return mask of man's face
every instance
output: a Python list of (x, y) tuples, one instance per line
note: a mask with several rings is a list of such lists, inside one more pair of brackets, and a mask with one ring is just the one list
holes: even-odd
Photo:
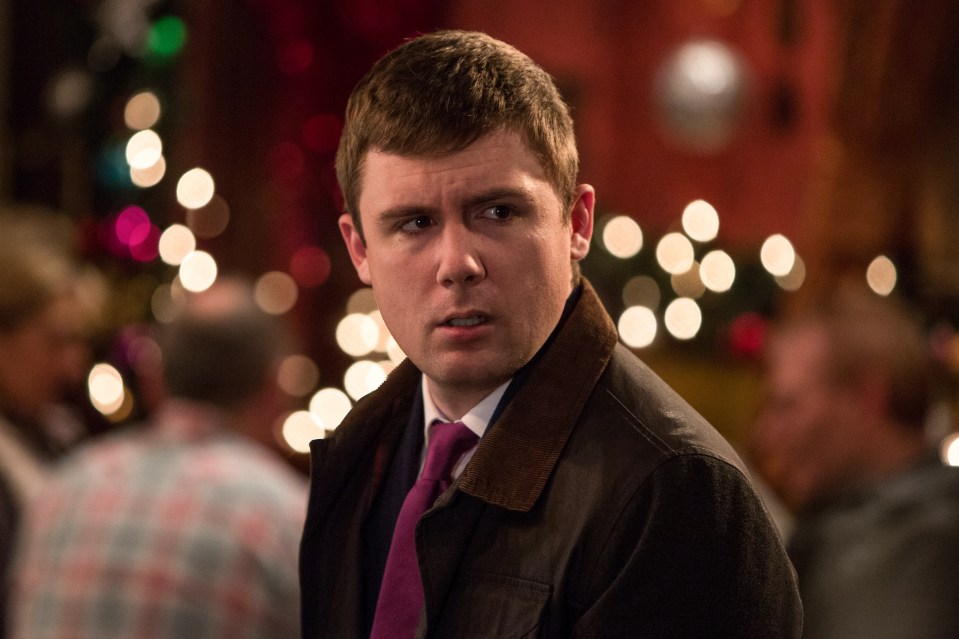
[(842, 488), (847, 479), (858, 468), (863, 434), (859, 427), (862, 423), (860, 403), (853, 387), (841, 387), (829, 382), (826, 372), (828, 344), (822, 332), (811, 327), (797, 330), (773, 342), (768, 352), (766, 378), (766, 399), (758, 420), (755, 436), (759, 455), (763, 458), (765, 478), (791, 509), (800, 510), (829, 492)]
[(78, 325), (79, 313), (73, 299), (63, 295), (50, 304), (35, 317), (9, 332), (0, 333), (0, 396), (5, 409), (18, 417), (33, 420), (42, 419), (44, 411), (63, 398), (64, 391), (71, 385), (81, 381), (88, 363), (88, 353)]
[(464, 150), (438, 157), (405, 157), (374, 151), (368, 152), (358, 207), (366, 244), (348, 215), (341, 216), (340, 227), (361, 281), (372, 286), (383, 318), (400, 347), (427, 376), (434, 399), (446, 411), (466, 410), (507, 379), (533, 356), (556, 325), (571, 289), (571, 261), (585, 257), (591, 237), (594, 193), (587, 184), (576, 187), (570, 224), (563, 221), (564, 207), (535, 157), (518, 134), (499, 132), (482, 137)]

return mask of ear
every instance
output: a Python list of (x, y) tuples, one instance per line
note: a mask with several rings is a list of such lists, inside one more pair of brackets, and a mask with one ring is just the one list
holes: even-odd
[(581, 260), (588, 254), (593, 228), (595, 193), (593, 186), (586, 184), (580, 184), (574, 191), (574, 199), (571, 210), (570, 223), (571, 241), (570, 254), (571, 260)]
[(339, 227), (349, 253), (353, 264), (360, 279), (365, 285), (372, 285), (367, 257), (367, 248), (364, 240), (359, 231), (355, 226), (352, 218), (349, 213), (343, 213), (339, 219)]

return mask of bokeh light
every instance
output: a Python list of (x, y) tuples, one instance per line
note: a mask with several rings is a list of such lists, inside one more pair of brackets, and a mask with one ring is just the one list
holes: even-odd
[(278, 368), (277, 380), (280, 387), (284, 392), (293, 397), (304, 397), (313, 391), (319, 381), (319, 370), (316, 364), (310, 357), (300, 354), (295, 354), (285, 357)]
[(694, 261), (691, 267), (685, 272), (671, 275), (671, 285), (674, 291), (678, 296), (696, 299), (702, 296), (706, 289), (700, 275), (700, 264)]
[(156, 185), (162, 180), (166, 172), (166, 161), (162, 154), (161, 154), (155, 163), (145, 168), (137, 168), (130, 166), (129, 170), (131, 183), (140, 188), (148, 188)]
[(136, 132), (128, 141), (125, 150), (125, 157), (130, 167), (136, 169), (146, 169), (157, 163), (162, 155), (163, 145), (160, 136), (150, 128)]
[(735, 280), (736, 274), (735, 264), (730, 256), (722, 250), (715, 250), (706, 254), (701, 261), (699, 272), (700, 277), (705, 287), (714, 292), (722, 293), (728, 291), (732, 286)]
[(275, 315), (281, 315), (292, 309), (296, 304), (299, 294), (296, 282), (289, 274), (279, 271), (270, 271), (260, 276), (255, 283), (254, 296), (257, 305), (266, 312)]
[(699, 242), (707, 242), (713, 240), (717, 236), (719, 227), (719, 218), (716, 209), (706, 201), (699, 199), (692, 202), (686, 206), (682, 215), (682, 226), (689, 237)]
[(644, 306), (631, 306), (623, 312), (617, 325), (620, 337), (625, 344), (633, 348), (643, 348), (650, 345), (654, 340), (656, 335), (658, 322), (652, 310)]
[(294, 452), (306, 453), (310, 450), (309, 445), (311, 441), (324, 438), (326, 434), (322, 425), (317, 418), (308, 411), (300, 410), (292, 413), (285, 419), (281, 430), (284, 441)]
[(179, 224), (172, 224), (160, 235), (158, 248), (161, 260), (170, 266), (179, 266), (185, 257), (196, 249), (196, 239), (191, 231), (186, 226)]
[(205, 170), (201, 168), (194, 168), (184, 173), (177, 183), (176, 192), (177, 201), (184, 207), (188, 209), (197, 209), (209, 204), (215, 193), (215, 185), (212, 176)]
[(337, 428), (352, 408), (352, 403), (349, 397), (342, 391), (336, 388), (328, 387), (317, 391), (310, 400), (309, 407), (310, 412), (316, 416), (327, 430), (333, 430)]
[(700, 307), (694, 300), (687, 298), (677, 298), (666, 307), (664, 315), (664, 323), (668, 332), (676, 338), (682, 340), (688, 340), (694, 338), (698, 333), (702, 324), (702, 313)]
[(626, 259), (634, 256), (641, 250), (643, 243), (643, 233), (635, 220), (627, 216), (615, 216), (605, 224), (602, 237), (604, 246), (609, 253), (618, 258)]
[(390, 336), (387, 341), (387, 355), (390, 361), (398, 364), (403, 361), (406, 357), (404, 352), (394, 338)]
[(360, 357), (368, 354), (374, 350), (380, 340), (379, 329), (376, 322), (367, 314), (361, 313), (350, 313), (338, 323), (336, 330), (336, 340), (341, 350), (354, 357)]
[(166, 59), (176, 56), (184, 46), (187, 36), (187, 29), (183, 20), (175, 16), (164, 16), (157, 19), (149, 28), (146, 45), (149, 53), (157, 58)]
[(349, 396), (357, 401), (380, 386), (386, 378), (386, 372), (375, 362), (367, 360), (362, 360), (355, 363), (348, 368), (344, 376), (344, 387)]
[(897, 281), (897, 270), (891, 259), (884, 255), (879, 255), (869, 264), (866, 274), (866, 279), (869, 286), (876, 294), (883, 296), (888, 296), (895, 288)]
[(358, 290), (351, 294), (347, 301), (346, 310), (348, 314), (367, 314), (377, 310), (377, 305), (372, 288), (366, 287)]
[(940, 445), (940, 456), (943, 462), (947, 465), (955, 467), (959, 466), (959, 434), (953, 433), (943, 439)]
[(161, 114), (161, 105), (157, 95), (150, 91), (145, 91), (133, 95), (127, 102), (124, 109), (124, 121), (127, 127), (134, 130), (140, 130), (147, 129), (153, 126), (159, 121)]
[(312, 288), (322, 285), (329, 277), (331, 270), (331, 260), (327, 252), (318, 246), (303, 246), (296, 250), (290, 258), (290, 274), (302, 288)]
[(124, 403), (125, 388), (122, 376), (116, 368), (106, 363), (97, 363), (91, 370), (88, 376), (88, 391), (91, 402), (98, 411), (105, 415), (111, 415), (120, 409)]
[(775, 276), (786, 276), (792, 269), (796, 259), (796, 254), (792, 244), (786, 237), (780, 234), (774, 234), (766, 239), (763, 244), (760, 251), (761, 262), (765, 269), (771, 274)]
[(179, 270), (179, 277), (183, 288), (194, 293), (201, 292), (209, 288), (216, 281), (218, 269), (214, 257), (205, 251), (194, 251), (186, 256), (181, 262)]
[(636, 306), (644, 306), (654, 311), (658, 308), (661, 300), (661, 292), (658, 284), (652, 277), (645, 275), (638, 275), (629, 279), (624, 286), (622, 296), (623, 303), (625, 307)]
[(213, 238), (218, 236), (227, 228), (230, 218), (230, 207), (224, 198), (215, 194), (205, 206), (195, 209), (186, 209), (186, 224), (198, 238)]
[(784, 276), (775, 276), (776, 283), (784, 290), (792, 292), (797, 290), (801, 287), (805, 280), (806, 274), (806, 269), (805, 264), (800, 256), (796, 255), (792, 269)]
[(681, 233), (673, 232), (662, 237), (657, 246), (656, 251), (657, 262), (663, 270), (671, 274), (678, 274), (686, 272), (692, 267), (694, 260), (694, 249), (689, 239)]
[(375, 310), (367, 315), (376, 323), (378, 332), (378, 341), (373, 350), (379, 353), (386, 353), (389, 347), (389, 340), (392, 337), (385, 323), (379, 310)]
[(177, 310), (177, 304), (173, 295), (173, 287), (169, 284), (160, 284), (154, 291), (151, 297), (150, 304), (151, 312), (154, 318), (158, 323), (165, 324), (170, 323), (175, 317)]

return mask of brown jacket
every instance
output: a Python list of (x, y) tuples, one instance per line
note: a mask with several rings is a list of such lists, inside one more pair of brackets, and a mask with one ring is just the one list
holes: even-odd
[[(426, 602), (420, 637), (692, 637), (787, 638), (801, 635), (801, 609), (794, 573), (766, 511), (735, 454), (719, 434), (617, 340), (615, 327), (587, 282), (579, 302), (527, 380), (486, 435), (461, 477), (419, 521), (416, 537)], [(314, 442), (311, 498), (301, 551), (302, 612), (304, 638), (362, 636), (362, 527), (400, 437), (419, 386), (420, 372), (407, 360), (374, 393), (361, 400), (331, 439)]]

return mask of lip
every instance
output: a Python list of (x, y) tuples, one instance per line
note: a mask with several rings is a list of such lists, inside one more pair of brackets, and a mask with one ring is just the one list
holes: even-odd
[[(492, 319), (489, 314), (479, 310), (467, 310), (451, 312), (436, 324), (436, 329), (442, 334), (450, 339), (461, 340), (475, 339), (487, 333), (491, 328)], [(479, 318), (479, 322), (456, 325), (449, 323), (453, 320), (465, 320)]]

